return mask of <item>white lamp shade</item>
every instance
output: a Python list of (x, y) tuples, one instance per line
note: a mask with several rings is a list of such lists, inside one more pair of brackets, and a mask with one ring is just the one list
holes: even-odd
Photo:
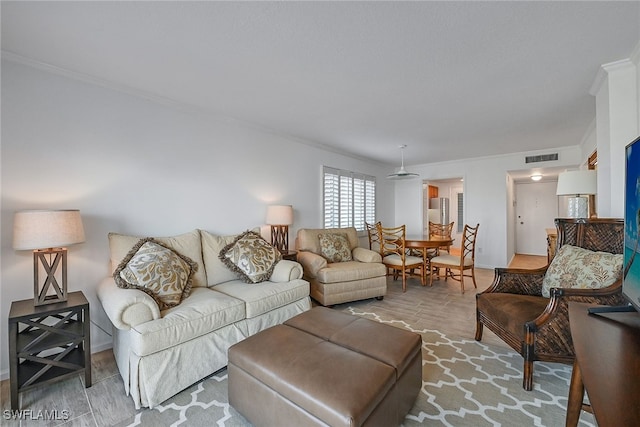
[(14, 216), (13, 239), (13, 248), (17, 250), (26, 250), (41, 249), (63, 247), (84, 242), (85, 240), (85, 235), (79, 210), (32, 210), (16, 212)]
[(596, 194), (597, 190), (596, 170), (579, 170), (575, 171), (568, 171), (558, 174), (557, 195), (591, 195)]
[(266, 224), (269, 225), (289, 225), (293, 224), (293, 209), (291, 205), (271, 205), (267, 207)]

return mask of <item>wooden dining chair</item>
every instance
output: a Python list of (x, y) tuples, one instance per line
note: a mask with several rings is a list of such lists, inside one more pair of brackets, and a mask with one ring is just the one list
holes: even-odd
[[(443, 224), (435, 223), (429, 220), (428, 228), (430, 237), (434, 236), (441, 238), (451, 238), (455, 222), (452, 222), (447, 224)], [(438, 256), (440, 248), (433, 252)], [(450, 246), (446, 246), (446, 251), (449, 252)]]
[(421, 285), (425, 286), (426, 282), (425, 266), (421, 257), (409, 255), (407, 253), (405, 241), (406, 237), (406, 225), (395, 227), (383, 227), (380, 223), (378, 226), (380, 236), (382, 261), (387, 269), (387, 276), (391, 270), (395, 278), (401, 274), (402, 276), (402, 282), (403, 292), (406, 292), (406, 280), (407, 276), (411, 276), (413, 271), (420, 270)]
[(378, 220), (376, 223), (372, 224), (365, 222), (365, 226), (368, 234), (369, 248), (370, 249), (380, 253), (380, 240), (379, 227), (382, 223)]
[[(430, 275), (430, 286), (432, 283), (435, 270), (440, 277), (439, 271), (440, 267), (445, 269), (445, 282), (448, 277), (460, 281), (462, 294), (464, 291), (464, 277), (468, 277), (472, 278), (474, 287), (477, 288), (475, 277), (475, 270), (474, 266), (475, 258), (475, 247), (479, 223), (474, 227), (465, 224), (463, 234), (461, 245), (460, 255), (445, 254), (436, 256), (430, 260), (430, 267), (432, 271)], [(464, 270), (471, 270), (470, 274), (465, 275)], [(453, 270), (456, 270), (460, 273), (453, 273)]]

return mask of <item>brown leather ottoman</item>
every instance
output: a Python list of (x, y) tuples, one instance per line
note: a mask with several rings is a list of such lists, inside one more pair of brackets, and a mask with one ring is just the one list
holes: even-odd
[(310, 425), (353, 426), (383, 426), (400, 425), (416, 399), (422, 384), (421, 336), (417, 334), (323, 307), (316, 307), (279, 325), (261, 332), (229, 348), (228, 379), (230, 404), (255, 426)]

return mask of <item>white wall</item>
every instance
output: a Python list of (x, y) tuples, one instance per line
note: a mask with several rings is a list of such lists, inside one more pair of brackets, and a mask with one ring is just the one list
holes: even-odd
[(624, 195), (622, 189), (624, 185), (625, 161), (624, 152), (625, 146), (636, 138), (640, 133), (640, 67), (638, 67), (640, 43), (633, 54), (634, 59), (627, 59), (613, 63), (603, 65), (590, 94), (595, 95), (596, 115), (596, 137), (598, 153), (598, 192), (597, 196), (598, 216), (623, 218), (624, 212)]
[[(394, 186), (383, 177), (393, 169), (331, 152), (281, 136), (227, 122), (103, 87), (82, 82), (9, 61), (2, 61), (2, 135), (1, 282), (0, 375), (7, 376), (7, 319), (11, 301), (33, 298), (32, 254), (28, 251), (15, 251), (12, 247), (13, 213), (18, 210), (40, 208), (78, 208), (82, 214), (87, 242), (69, 248), (69, 291), (82, 290), (90, 301), (92, 320), (109, 331), (110, 325), (97, 300), (95, 289), (101, 279), (109, 274), (107, 232), (112, 231), (147, 236), (175, 235), (199, 228), (222, 234), (231, 234), (264, 224), (266, 206), (271, 203), (293, 204), (295, 212), (293, 229), (322, 226), (322, 164), (377, 176), (378, 219), (393, 223)], [(95, 351), (109, 347), (112, 339), (96, 327), (92, 327), (92, 346)]]
[(525, 163), (525, 156), (554, 152), (559, 152), (559, 160), (536, 165), (542, 167), (574, 167), (580, 163), (581, 149), (577, 146), (552, 149), (537, 152), (509, 154), (508, 155), (411, 166), (409, 171), (421, 174), (422, 180), (402, 181), (396, 183), (395, 212), (396, 222), (406, 224), (408, 233), (419, 233), (422, 225), (422, 181), (445, 179), (463, 176), (464, 182), (464, 213), (465, 223), (473, 225), (480, 224), (476, 249), (476, 265), (483, 268), (506, 266), (513, 255), (513, 227), (508, 226), (513, 210), (510, 206), (513, 200), (513, 183), (509, 182), (508, 171), (527, 170), (532, 168)]

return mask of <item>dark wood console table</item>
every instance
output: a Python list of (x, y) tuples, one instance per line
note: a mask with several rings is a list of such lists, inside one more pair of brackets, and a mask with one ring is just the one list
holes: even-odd
[(637, 426), (640, 419), (640, 347), (640, 313), (636, 312), (609, 313), (596, 315), (588, 315), (589, 304), (569, 303), (570, 327), (576, 356), (572, 375), (567, 408), (566, 426), (577, 426), (581, 409), (588, 409), (583, 407), (583, 397), (585, 388), (588, 394), (592, 413), (595, 417), (599, 427), (608, 427)]

